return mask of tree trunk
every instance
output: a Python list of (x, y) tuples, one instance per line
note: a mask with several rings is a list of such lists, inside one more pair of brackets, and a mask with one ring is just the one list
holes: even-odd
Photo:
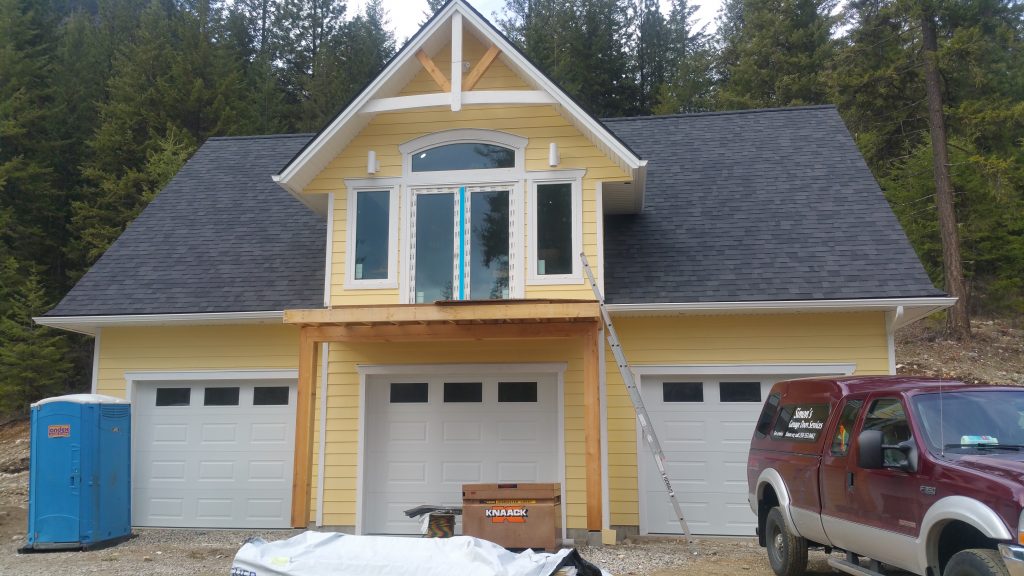
[(949, 168), (946, 132), (943, 114), (943, 105), (937, 61), (937, 41), (934, 17), (930, 9), (926, 8), (922, 11), (921, 21), (923, 36), (923, 56), (933, 158), (935, 194), (943, 256), (945, 287), (948, 293), (959, 299), (950, 310), (947, 323), (947, 329), (950, 335), (959, 340), (970, 338), (970, 328), (967, 297), (962, 267), (953, 191)]

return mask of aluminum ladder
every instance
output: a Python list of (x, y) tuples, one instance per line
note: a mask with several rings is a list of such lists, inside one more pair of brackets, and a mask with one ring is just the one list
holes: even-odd
[(606, 331), (606, 338), (615, 359), (633, 405), (644, 438), (651, 451), (660, 475), (684, 535), (689, 543), (692, 539), (688, 526), (665, 467), (666, 459), (653, 427), (645, 405), (619, 341), (609, 313), (605, 305), (603, 296), (584, 253), (580, 255), (583, 267), (598, 303)]

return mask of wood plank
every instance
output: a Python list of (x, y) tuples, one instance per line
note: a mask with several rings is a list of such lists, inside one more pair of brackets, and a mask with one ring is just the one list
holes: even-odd
[(599, 375), (599, 340), (600, 334), (596, 322), (583, 338), (583, 367), (585, 448), (587, 529), (592, 532), (601, 531), (603, 520), (602, 504), (601, 445), (601, 433)]
[(311, 498), (311, 473), (314, 430), (314, 388), (317, 369), (317, 343), (308, 328), (304, 328), (300, 334), (299, 363), (299, 373), (297, 391), (295, 439), (292, 496), (291, 523), (294, 528), (304, 528), (308, 527)]
[(357, 326), (320, 326), (303, 328), (311, 332), (317, 340), (325, 342), (404, 342), (427, 341), (469, 341), (476, 340), (561, 339), (578, 337), (582, 334), (592, 330), (591, 321), (575, 322), (526, 323), (518, 324), (436, 324)]
[(451, 84), (444, 74), (436, 65), (430, 57), (422, 50), (419, 50), (416, 55), (417, 58), (438, 86), (445, 92), (451, 92)]
[(284, 323), (307, 325), (330, 324), (355, 324), (360, 325), (414, 323), (479, 321), (487, 323), (536, 319), (541, 320), (596, 320), (601, 316), (597, 303), (592, 301), (568, 300), (564, 301), (552, 300), (539, 302), (531, 301), (492, 303), (438, 304), (411, 304), (360, 306), (343, 306), (330, 309), (288, 310), (284, 312)]
[(463, 90), (470, 91), (475, 87), (477, 83), (486, 72), (494, 61), (496, 57), (501, 53), (496, 45), (492, 44), (488, 50), (484, 54), (468, 75), (464, 83)]

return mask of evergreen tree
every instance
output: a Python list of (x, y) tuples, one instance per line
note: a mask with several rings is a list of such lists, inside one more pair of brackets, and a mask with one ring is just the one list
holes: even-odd
[(670, 55), (674, 55), (670, 50), (670, 33), (665, 19), (661, 12), (658, 0), (640, 0), (638, 8), (638, 23), (636, 53), (636, 63), (638, 78), (637, 88), (639, 98), (638, 107), (641, 114), (651, 114), (657, 104), (659, 95), (669, 76), (670, 62)]
[(660, 114), (707, 111), (713, 108), (715, 81), (714, 69), (715, 57), (709, 36), (705, 31), (705, 27), (696, 28), (693, 17), (699, 6), (689, 4), (688, 0), (672, 0), (670, 12), (667, 21), (667, 43), (666, 62), (668, 70), (668, 80), (660, 87), (655, 113)]

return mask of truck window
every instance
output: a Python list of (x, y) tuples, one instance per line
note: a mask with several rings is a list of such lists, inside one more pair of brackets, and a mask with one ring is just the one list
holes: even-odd
[(796, 404), (782, 406), (771, 437), (777, 440), (791, 440), (812, 442), (817, 441), (828, 417), (830, 407), (826, 404)]
[[(898, 398), (881, 398), (873, 401), (865, 418), (863, 430), (881, 430), (883, 434), (883, 445), (892, 446), (911, 439), (910, 428), (902, 404)], [(906, 461), (906, 456), (900, 451), (893, 449), (884, 449), (883, 464), (888, 467), (899, 467)]]
[(758, 438), (763, 438), (767, 436), (771, 430), (771, 426), (778, 411), (778, 407), (780, 400), (780, 393), (772, 393), (765, 403), (756, 425), (755, 429), (755, 433)]
[(859, 412), (863, 404), (863, 400), (851, 400), (846, 403), (841, 414), (838, 427), (832, 441), (831, 448), (831, 454), (834, 456), (845, 456), (848, 452), (852, 433), (855, 422)]

